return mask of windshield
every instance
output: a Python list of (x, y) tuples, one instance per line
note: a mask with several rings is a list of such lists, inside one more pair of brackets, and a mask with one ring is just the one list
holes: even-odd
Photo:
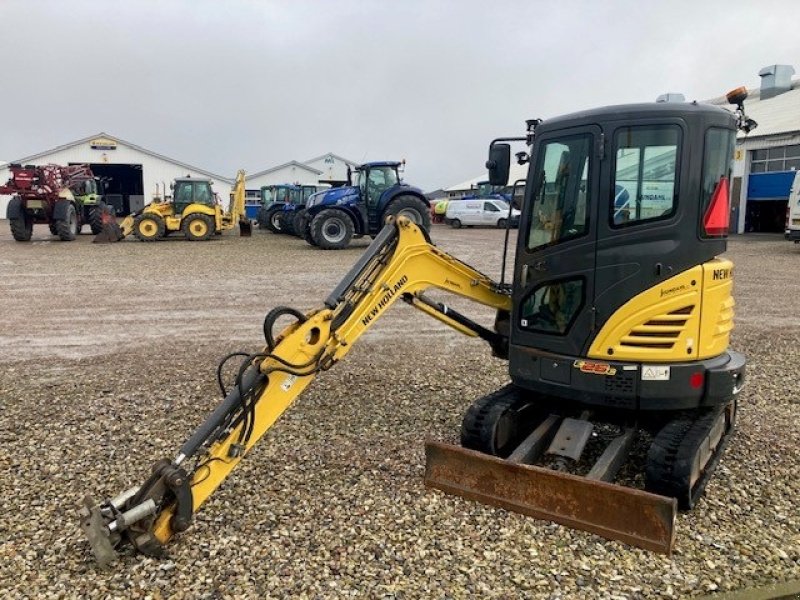
[(509, 205), (507, 201), (501, 200), (497, 199), (499, 200), (494, 200), (494, 203), (504, 211), (508, 211), (509, 209)]
[(272, 204), (275, 200), (273, 188), (269, 187), (261, 188), (261, 200), (263, 205), (268, 206)]

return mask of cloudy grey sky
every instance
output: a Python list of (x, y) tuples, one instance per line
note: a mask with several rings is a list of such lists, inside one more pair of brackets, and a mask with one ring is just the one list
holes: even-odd
[(239, 166), (252, 172), (294, 159), (305, 160), (331, 151), (356, 161), (406, 158), (406, 179), (430, 191), (480, 174), (491, 137), (521, 133), (526, 117), (546, 117), (603, 104), (653, 100), (660, 93), (679, 90), (692, 100), (717, 96), (738, 85), (758, 86), (757, 70), (772, 63), (793, 64), (800, 74), (800, 1), (560, 1), (286, 1), (76, 0), (62, 1), (0, 0), (0, 48), (4, 59), (0, 72), (0, 159), (10, 160), (103, 131), (189, 163), (231, 177)]

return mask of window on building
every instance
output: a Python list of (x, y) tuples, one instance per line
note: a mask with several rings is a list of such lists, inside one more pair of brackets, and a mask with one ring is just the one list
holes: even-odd
[(751, 165), (750, 172), (755, 173), (789, 171), (792, 170), (800, 170), (800, 144), (796, 145), (791, 145), (755, 150), (751, 151)]

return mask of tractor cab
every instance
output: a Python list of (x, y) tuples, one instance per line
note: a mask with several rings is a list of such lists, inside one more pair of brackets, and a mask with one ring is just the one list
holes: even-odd
[(264, 209), (268, 209), (277, 204), (283, 205), (286, 204), (296, 204), (300, 198), (301, 190), (298, 186), (286, 184), (275, 185), (263, 186), (261, 189), (261, 202)]
[(463, 196), (463, 200), (472, 199), (490, 199), (503, 200), (507, 202), (511, 200), (511, 194), (505, 191), (509, 188), (506, 186), (501, 186), (493, 185), (488, 181), (481, 181), (473, 186), (469, 193)]
[(176, 179), (173, 185), (173, 201), (174, 211), (175, 215), (182, 214), (186, 207), (192, 204), (199, 204), (211, 207), (216, 206), (216, 200), (211, 185), (211, 181), (207, 179), (196, 179), (186, 178)]
[(398, 162), (374, 162), (363, 164), (352, 171), (353, 186), (358, 188), (361, 200), (370, 208), (377, 207), (383, 194), (387, 191), (400, 183), (399, 169), (402, 163)]

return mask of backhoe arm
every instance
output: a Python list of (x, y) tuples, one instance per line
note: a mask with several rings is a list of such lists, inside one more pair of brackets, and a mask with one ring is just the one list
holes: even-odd
[[(157, 462), (149, 479), (141, 486), (97, 505), (87, 497), (82, 523), (98, 563), (105, 566), (116, 558), (116, 549), (127, 543), (146, 554), (157, 555), (163, 552), (163, 545), (175, 534), (189, 527), (191, 518), (248, 452), (319, 373), (330, 368), (345, 356), (357, 339), (399, 298), (467, 335), (483, 337), (500, 354), (507, 341), (502, 335), (481, 326), (453, 310), (422, 295), (430, 287), (446, 290), (498, 310), (500, 315), (510, 312), (510, 290), (499, 286), (489, 278), (432, 245), (424, 232), (409, 220), (402, 217), (386, 225), (360, 259), (325, 301), (325, 307), (307, 314), (283, 306), (272, 310), (265, 318), (264, 331), (267, 345), (261, 352), (245, 357), (231, 390), (223, 390), (226, 398), (182, 446), (175, 459)], [(288, 315), (296, 320), (275, 336), (272, 330), (278, 318)]]

